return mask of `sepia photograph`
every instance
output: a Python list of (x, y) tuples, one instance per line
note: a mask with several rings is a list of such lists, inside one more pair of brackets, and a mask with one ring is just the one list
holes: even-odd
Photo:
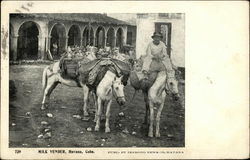
[(9, 147), (185, 147), (185, 62), (184, 58), (185, 46), (184, 38), (185, 24), (185, 14), (180, 13), (53, 13), (23, 14), (10, 14), (10, 35), (9, 48), (10, 52), (9, 71)]

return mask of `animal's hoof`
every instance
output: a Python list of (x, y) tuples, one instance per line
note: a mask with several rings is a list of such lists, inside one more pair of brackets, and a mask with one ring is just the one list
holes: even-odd
[(89, 113), (86, 111), (84, 111), (84, 116), (89, 116)]
[(151, 138), (153, 137), (153, 133), (148, 133), (148, 137), (152, 137)]
[(97, 126), (95, 126), (95, 131), (99, 131), (99, 127)]
[(41, 110), (45, 110), (46, 109), (43, 105), (41, 108)]
[(160, 137), (160, 133), (156, 133), (155, 137), (159, 138)]
[(110, 128), (105, 128), (105, 133), (109, 133), (110, 132)]

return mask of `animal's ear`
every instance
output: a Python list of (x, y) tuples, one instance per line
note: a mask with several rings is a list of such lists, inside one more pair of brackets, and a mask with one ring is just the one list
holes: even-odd
[(123, 76), (124, 75), (120, 75), (122, 76), (116, 77), (116, 80), (121, 80)]
[(119, 77), (120, 80), (123, 79), (124, 75), (123, 75)]

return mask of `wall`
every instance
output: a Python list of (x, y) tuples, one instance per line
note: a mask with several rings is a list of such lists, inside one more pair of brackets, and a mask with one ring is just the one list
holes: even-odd
[(150, 14), (148, 15), (142, 16), (138, 16), (137, 19), (137, 27), (136, 48), (136, 57), (138, 58), (146, 53), (146, 49), (148, 44), (152, 40), (151, 35), (152, 37), (154, 30), (155, 32), (155, 22), (173, 23), (172, 24), (171, 46), (172, 47), (171, 56), (172, 61), (176, 66), (180, 67), (184, 67), (185, 65), (185, 19), (183, 13), (180, 19), (168, 17), (160, 18), (159, 19), (158, 14)]

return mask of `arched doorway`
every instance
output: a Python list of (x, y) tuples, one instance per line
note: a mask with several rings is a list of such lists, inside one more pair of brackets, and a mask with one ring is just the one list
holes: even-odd
[(105, 44), (105, 32), (104, 28), (100, 26), (100, 27), (97, 28), (96, 35), (96, 47), (100, 48), (104, 48)]
[(20, 27), (18, 31), (18, 39), (17, 56), (17, 60), (27, 59), (30, 60), (34, 60), (38, 59), (38, 40), (39, 30), (36, 23), (31, 21), (29, 21), (24, 23), (20, 26)]
[(114, 36), (115, 32), (113, 28), (112, 27), (108, 29), (107, 36), (107, 41), (106, 46), (108, 46), (112, 48), (114, 47)]
[(93, 46), (94, 42), (93, 44), (94, 37), (94, 33), (92, 28), (90, 26), (90, 30), (89, 27), (86, 27), (83, 32), (83, 36), (82, 45), (85, 46), (89, 45)]
[(72, 25), (70, 29), (69, 28), (68, 39), (68, 46), (73, 46), (75, 45), (80, 46), (80, 30), (79, 26), (75, 25)]
[(60, 58), (62, 53), (64, 53), (66, 44), (66, 32), (65, 27), (61, 24), (55, 24), (52, 29), (50, 33), (50, 38), (51, 36), (50, 43), (50, 51), (53, 57), (53, 59), (58, 59)]
[(120, 27), (117, 31), (116, 38), (116, 47), (119, 47), (121, 49), (123, 46), (123, 32), (121, 28)]

